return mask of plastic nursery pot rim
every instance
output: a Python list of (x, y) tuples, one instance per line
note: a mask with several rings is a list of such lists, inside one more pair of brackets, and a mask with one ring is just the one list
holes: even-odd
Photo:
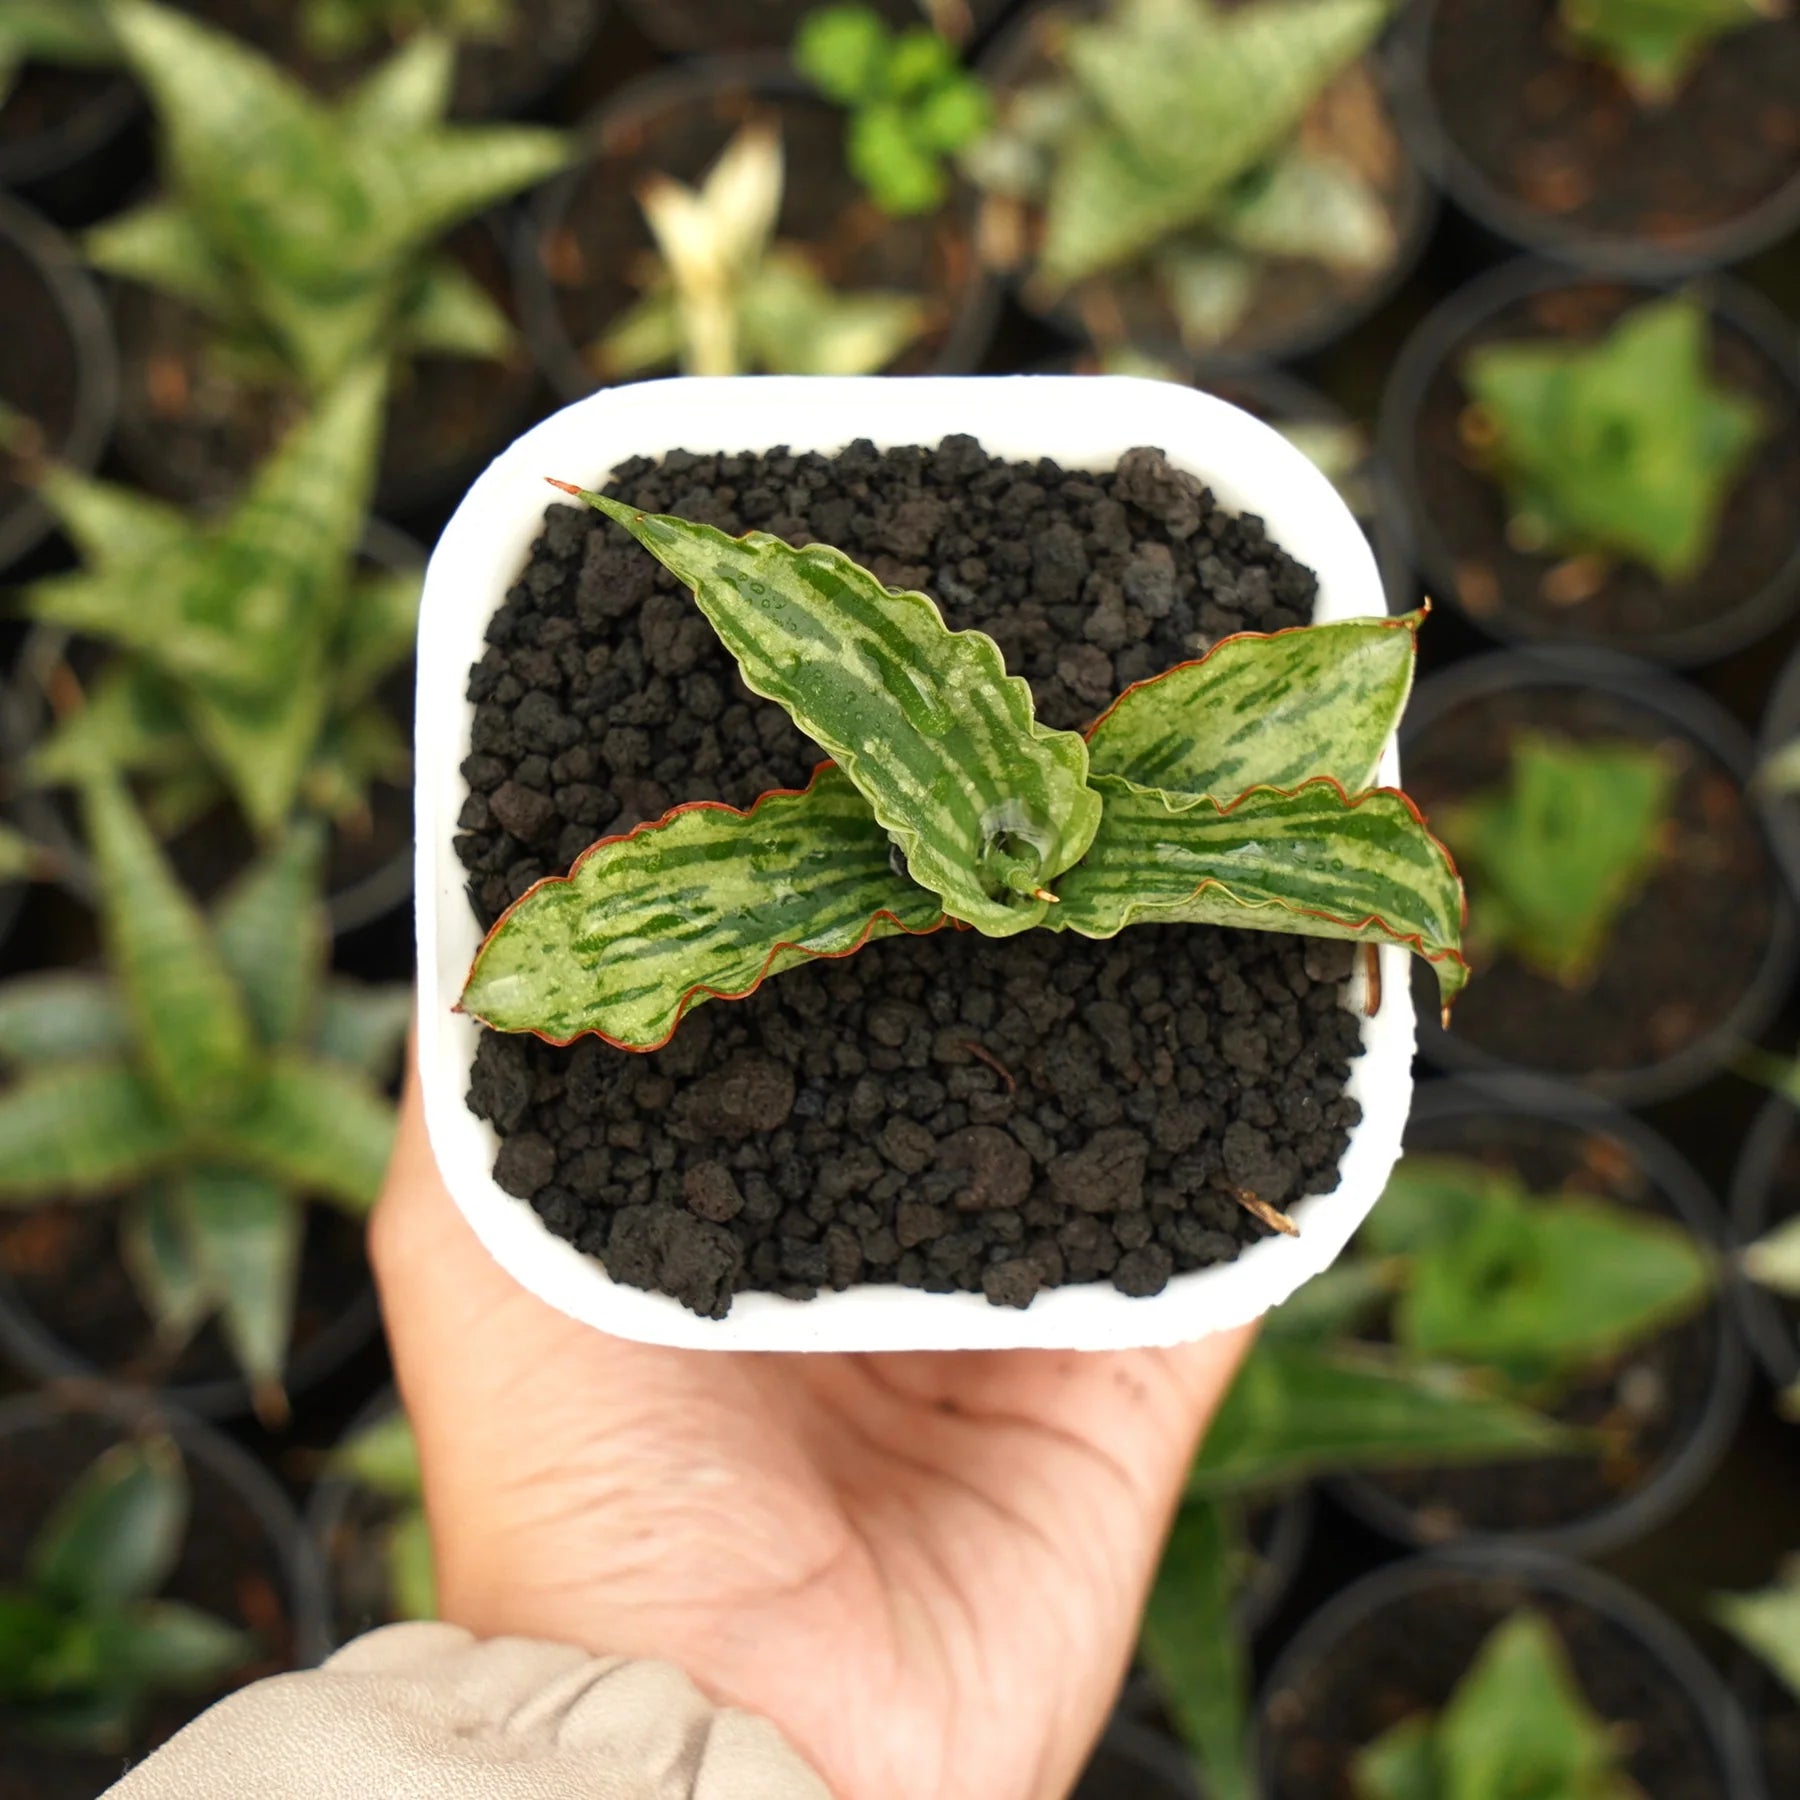
[[(1441, 541), (1419, 498), (1417, 424), (1429, 385), (1474, 331), (1503, 309), (1539, 293), (1597, 285), (1637, 287), (1645, 297), (1675, 291), (1675, 283), (1652, 276), (1574, 270), (1526, 256), (1486, 272), (1445, 299), (1415, 328), (1402, 347), (1382, 396), (1377, 435), (1386, 498), (1382, 514), (1383, 558), (1396, 585), (1411, 571), (1434, 598), (1445, 598), (1480, 632), (1503, 641), (1570, 647), (1590, 643), (1681, 668), (1715, 661), (1773, 631), (1800, 600), (1800, 536), (1769, 581), (1716, 618), (1632, 638), (1584, 639), (1541, 631), (1503, 604), (1491, 614), (1473, 614), (1463, 605), (1450, 547)], [(1749, 342), (1800, 399), (1800, 365), (1791, 325), (1759, 294), (1726, 276), (1714, 272), (1682, 289), (1697, 294), (1708, 313)]]
[[(540, 248), (561, 225), (576, 190), (615, 142), (628, 148), (636, 135), (658, 115), (707, 102), (722, 92), (743, 91), (763, 103), (796, 102), (829, 108), (831, 104), (797, 73), (785, 55), (749, 52), (697, 60), (636, 77), (593, 111), (577, 132), (587, 151), (583, 159), (541, 188), (522, 212), (513, 235), (513, 282), (524, 332), (541, 373), (562, 400), (575, 400), (594, 392), (602, 383), (565, 327)], [(934, 374), (960, 374), (974, 369), (984, 357), (997, 325), (1003, 283), (974, 254), (974, 201), (959, 189), (947, 206), (962, 210), (970, 242), (970, 272), (954, 299), (950, 327), (933, 363)]]
[[(1779, 1161), (1800, 1124), (1789, 1101), (1779, 1095), (1771, 1097), (1758, 1113), (1746, 1137), (1733, 1174), (1729, 1210), (1733, 1248), (1741, 1250), (1757, 1240), (1771, 1226), (1771, 1193)], [(1800, 1335), (1786, 1318), (1775, 1295), (1737, 1270), (1733, 1272), (1732, 1289), (1742, 1327), (1772, 1383), (1784, 1388), (1800, 1377)]]
[[(1765, 708), (1757, 741), (1758, 765), (1766, 762), (1779, 748), (1800, 734), (1800, 649), (1788, 657)], [(1800, 794), (1788, 795), (1758, 786), (1752, 791), (1791, 891), (1800, 899)]]
[[(71, 338), (73, 401), (70, 431), (57, 452), (60, 461), (84, 473), (94, 468), (112, 430), (118, 403), (119, 381), (117, 354), (107, 308), (69, 241), (32, 211), (0, 190), (0, 238), (11, 239), (42, 280)], [(36, 495), (28, 495), (15, 507), (0, 512), (0, 570), (40, 542), (52, 530), (52, 514)]]
[(133, 122), (142, 105), (138, 89), (127, 76), (117, 75), (100, 90), (44, 131), (0, 147), (0, 187), (21, 189), (54, 179), (112, 142)]
[(1549, 254), (1588, 270), (1628, 276), (1656, 277), (1690, 272), (1716, 264), (1739, 261), (1786, 235), (1800, 220), (1800, 172), (1751, 209), (1667, 245), (1563, 223), (1507, 195), (1474, 165), (1447, 132), (1428, 75), (1429, 48), (1437, 22), (1438, 0), (1430, 0), (1399, 25), (1394, 45), (1394, 99), (1407, 145), (1456, 205), (1501, 239)]
[[(1741, 1416), (1749, 1388), (1750, 1363), (1732, 1317), (1725, 1269), (1710, 1302), (1715, 1322), (1715, 1361), (1712, 1379), (1693, 1429), (1641, 1487), (1583, 1517), (1547, 1529), (1461, 1532), (1456, 1543), (1497, 1543), (1580, 1557), (1602, 1556), (1647, 1534), (1685, 1504), (1719, 1465)], [(1411, 1118), (1419, 1125), (1467, 1119), (1516, 1117), (1600, 1133), (1618, 1142), (1647, 1176), (1682, 1225), (1706, 1247), (1722, 1250), (1726, 1230), (1716, 1199), (1696, 1171), (1664, 1138), (1639, 1121), (1572, 1086), (1516, 1075), (1427, 1083), (1416, 1094)], [(1333, 1494), (1363, 1521), (1396, 1542), (1422, 1548), (1429, 1542), (1416, 1529), (1414, 1511), (1361, 1472), (1349, 1471), (1332, 1479)], [(1504, 1479), (1505, 1464), (1497, 1465), (1497, 1478)]]
[(98, 1417), (115, 1425), (121, 1434), (141, 1428), (166, 1428), (186, 1458), (202, 1467), (237, 1494), (252, 1511), (276, 1552), (287, 1590), (295, 1668), (309, 1666), (322, 1639), (325, 1596), (323, 1573), (295, 1508), (269, 1474), (235, 1443), (182, 1410), (120, 1388), (94, 1383), (58, 1396), (28, 1394), (0, 1401), (0, 1442), (29, 1431), (52, 1429), (65, 1417)]
[[(1600, 692), (1657, 716), (1703, 748), (1746, 788), (1753, 768), (1753, 750), (1740, 725), (1704, 693), (1656, 667), (1613, 652), (1582, 646), (1489, 651), (1427, 679), (1416, 692), (1401, 731), (1402, 744), (1416, 746), (1436, 722), (1462, 705), (1531, 687)], [(1589, 1071), (1577, 1077), (1515, 1064), (1440, 1026), (1434, 1015), (1421, 1020), (1420, 1049), (1429, 1061), (1452, 1073), (1489, 1074), (1509, 1072), (1577, 1082), (1587, 1092), (1622, 1105), (1645, 1105), (1687, 1091), (1728, 1064), (1742, 1043), (1755, 1039), (1784, 1004), (1796, 957), (1796, 915), (1770, 846), (1774, 915), (1760, 964), (1735, 1005), (1716, 1026), (1665, 1059), (1624, 1070)], [(1746, 796), (1746, 813), (1761, 828), (1761, 816)]]
[[(1584, 1607), (1633, 1636), (1662, 1667), (1674, 1688), (1692, 1702), (1719, 1772), (1728, 1778), (1718, 1792), (1735, 1800), (1765, 1800), (1758, 1762), (1744, 1715), (1722, 1679), (1672, 1619), (1617, 1579), (1579, 1564), (1529, 1548), (1491, 1542), (1413, 1556), (1370, 1573), (1345, 1588), (1304, 1623), (1277, 1660), (1259, 1694), (1254, 1718), (1264, 1722), (1280, 1694), (1293, 1688), (1364, 1616), (1462, 1579), (1510, 1581)], [(1267, 1784), (1266, 1724), (1258, 1724), (1255, 1748)]]
[[(474, 708), (463, 698), (469, 666), (483, 654), (485, 628), (543, 526), (548, 474), (597, 486), (623, 459), (680, 448), (737, 451), (779, 444), (831, 453), (862, 437), (881, 445), (934, 444), (950, 433), (974, 434), (989, 453), (1020, 460), (1048, 456), (1073, 469), (1110, 469), (1127, 449), (1151, 443), (1210, 484), (1222, 504), (1262, 515), (1274, 540), (1319, 576), (1318, 621), (1384, 613), (1381, 583), (1366, 539), (1328, 480), (1278, 434), (1227, 403), (1172, 384), (1123, 377), (681, 378), (602, 390), (548, 418), (515, 443), (478, 481), (447, 526), (428, 567), (419, 639), (416, 771), (418, 964), (422, 991), (418, 1051), (429, 1137), (448, 1188), (477, 1236), (519, 1283), (568, 1315), (629, 1339), (716, 1350), (1091, 1349), (1178, 1343), (1251, 1321), (1331, 1263), (1381, 1192), (1399, 1150), (1410, 1094), (1414, 1026), (1407, 950), (1381, 946), (1382, 1006), (1362, 1023), (1363, 1043), (1346, 1091), (1362, 1105), (1332, 1194), (1303, 1198), (1290, 1208), (1301, 1235), (1257, 1242), (1234, 1262), (1176, 1277), (1159, 1296), (1133, 1300), (1106, 1286), (1064, 1286), (1039, 1295), (1025, 1311), (992, 1307), (980, 1293), (939, 1295), (873, 1283), (802, 1302), (759, 1291), (738, 1294), (726, 1320), (701, 1320), (670, 1297), (612, 1283), (598, 1262), (552, 1234), (526, 1203), (502, 1192), (490, 1176), (499, 1139), (464, 1103), (479, 1027), (454, 1009), (481, 938), (453, 846)], [(1391, 743), (1379, 772), (1384, 783), (1398, 781), (1398, 751)]]

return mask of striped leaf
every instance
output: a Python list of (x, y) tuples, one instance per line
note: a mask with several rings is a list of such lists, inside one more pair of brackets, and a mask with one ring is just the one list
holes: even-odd
[(84, 562), (95, 568), (127, 567), (184, 540), (190, 529), (181, 511), (141, 492), (96, 479), (63, 465), (53, 465), (35, 485)]
[(1085, 860), (1062, 879), (1049, 925), (1100, 939), (1134, 923), (1201, 923), (1406, 945), (1433, 964), (1446, 1005), (1468, 978), (1460, 949), (1462, 890), (1452, 862), (1405, 796), (1386, 789), (1351, 795), (1324, 777), (1288, 790), (1255, 787), (1231, 802), (1142, 788), (1114, 775), (1094, 778), (1106, 804), (1100, 830)]
[(325, 1061), (340, 1064), (378, 1083), (385, 1083), (394, 1073), (412, 1016), (413, 989), (407, 984), (370, 985), (347, 977), (334, 977), (326, 986), (313, 1038), (312, 1050)]
[(326, 1199), (361, 1217), (378, 1196), (392, 1146), (395, 1118), (393, 1107), (367, 1083), (343, 1067), (289, 1052), (275, 1057), (260, 1090), (245, 1112), (209, 1133), (209, 1142), (221, 1161), (239, 1164)]
[(78, 1612), (98, 1615), (155, 1593), (171, 1577), (178, 1561), (189, 1518), (189, 1489), (180, 1453), (170, 1437), (147, 1436), (114, 1445), (93, 1462), (65, 1493), (26, 1551), (27, 1573), (31, 1586), (40, 1594)]
[(619, 523), (686, 584), (755, 692), (782, 705), (800, 729), (832, 755), (902, 851), (913, 880), (942, 897), (945, 912), (993, 936), (1009, 936), (1043, 921), (1043, 889), (1085, 852), (1099, 824), (1100, 799), (1087, 785), (1088, 751), (1079, 736), (1037, 724), (1027, 683), (1006, 673), (998, 646), (979, 631), (950, 632), (928, 596), (890, 589), (837, 550), (817, 545), (797, 550), (761, 532), (733, 540), (713, 527), (641, 512), (600, 495), (569, 489)]
[(260, 1038), (268, 1046), (293, 1044), (320, 1004), (320, 979), (327, 960), (329, 934), (320, 891), (324, 854), (324, 833), (316, 821), (292, 825), (280, 845), (243, 873), (214, 907), (214, 927), (222, 957), (242, 990)]
[(143, 1079), (122, 1062), (97, 1060), (29, 1073), (0, 1091), (0, 1206), (67, 1197), (107, 1196), (180, 1155), (186, 1136)]
[(74, 1060), (122, 1054), (130, 1047), (130, 1022), (113, 983), (101, 974), (57, 970), (24, 976), (0, 984), (0, 1064), (23, 1069)]
[(140, 1185), (122, 1210), (118, 1238), (120, 1258), (143, 1308), (155, 1324), (158, 1347), (171, 1354), (187, 1344), (215, 1307), (215, 1294), (197, 1260), (181, 1210), (175, 1176), (165, 1174)]
[(461, 1000), (464, 1009), (495, 1030), (529, 1031), (559, 1044), (591, 1032), (622, 1048), (650, 1051), (668, 1040), (688, 1007), (707, 999), (742, 998), (773, 974), (810, 958), (846, 955), (874, 937), (931, 931), (944, 922), (938, 900), (894, 871), (892, 843), (841, 769), (821, 768), (805, 791), (765, 794), (747, 813), (710, 802), (675, 810), (660, 822), (599, 843), (578, 860), (570, 876), (539, 883), (500, 920), (479, 951)]
[(1410, 692), (1421, 611), (1398, 618), (1367, 618), (1264, 634), (1240, 634), (1223, 639), (1206, 656), (1129, 687), (1088, 733), (1093, 771), (1172, 792), (1234, 796), (1253, 786), (1290, 787), (1311, 777), (1328, 776), (1354, 792), (1369, 784)]

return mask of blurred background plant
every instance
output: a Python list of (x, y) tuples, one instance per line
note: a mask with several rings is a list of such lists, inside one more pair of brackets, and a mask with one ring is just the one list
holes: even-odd
[(380, 1529), (381, 1557), (387, 1583), (388, 1619), (423, 1620), (437, 1617), (435, 1578), (416, 1439), (405, 1413), (397, 1409), (354, 1432), (333, 1451), (327, 1469), (391, 1507)]
[(100, 0), (10, 0), (4, 12), (0, 12), (0, 107), (4, 105), (27, 61), (59, 66), (91, 69), (105, 67), (116, 61), (119, 53)]
[(386, 40), (400, 40), (418, 31), (433, 30), (451, 39), (495, 40), (503, 36), (514, 21), (517, 11), (516, 0), (300, 0), (303, 39), (314, 53), (328, 57), (350, 57)]
[(1586, 53), (1609, 64), (1638, 99), (1646, 105), (1660, 105), (1672, 100), (1717, 39), (1781, 14), (1784, 0), (1559, 0), (1559, 19), (1572, 41)]

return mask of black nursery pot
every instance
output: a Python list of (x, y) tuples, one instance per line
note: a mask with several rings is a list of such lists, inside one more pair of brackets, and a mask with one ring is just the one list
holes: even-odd
[(1396, 93), (1410, 146), (1458, 206), (1498, 237), (1581, 265), (1639, 275), (1675, 273), (1740, 260), (1790, 232), (1800, 220), (1800, 22), (1788, 16), (1715, 40), (1671, 104), (1657, 108), (1637, 104), (1612, 69), (1558, 41), (1554, 7), (1539, 0), (1430, 0), (1401, 21), (1395, 48)]
[(1072, 1794), (1070, 1800), (1202, 1800), (1191, 1760), (1179, 1744), (1162, 1731), (1117, 1714), (1101, 1737)]
[(1501, 639), (1596, 643), (1681, 667), (1713, 661), (1775, 629), (1800, 601), (1800, 532), (1793, 501), (1800, 488), (1800, 356), (1792, 328), (1760, 295), (1721, 276), (1711, 276), (1697, 289), (1711, 317), (1713, 375), (1757, 401), (1765, 431), (1723, 506), (1712, 554), (1692, 577), (1671, 587), (1638, 562), (1616, 562), (1600, 586), (1577, 601), (1562, 596), (1554, 581), (1562, 553), (1522, 551), (1509, 543), (1507, 499), (1498, 482), (1469, 457), (1458, 428), (1469, 398), (1457, 370), (1464, 354), (1479, 344), (1524, 340), (1586, 342), (1603, 333), (1625, 310), (1668, 290), (1649, 282), (1586, 278), (1528, 258), (1488, 272), (1448, 299), (1415, 330), (1394, 366), (1382, 404), (1378, 438), (1392, 485), (1383, 517), (1384, 560), (1397, 587), (1409, 566), (1431, 597), (1450, 601), (1480, 628)]
[(1733, 1659), (1729, 1670), (1732, 1690), (1746, 1718), (1760, 1758), (1765, 1793), (1775, 1800), (1800, 1792), (1800, 1698), (1762, 1662), (1741, 1651)]
[(585, 351), (637, 298), (630, 271), (654, 247), (635, 195), (644, 179), (660, 172), (691, 186), (701, 180), (741, 124), (755, 116), (773, 117), (781, 128), (786, 180), (776, 238), (810, 247), (828, 279), (842, 287), (889, 287), (923, 294), (934, 310), (930, 329), (891, 366), (894, 373), (964, 373), (977, 367), (986, 351), (999, 313), (999, 287), (977, 264), (968, 196), (959, 192), (935, 215), (922, 219), (888, 219), (872, 206), (844, 165), (845, 113), (824, 100), (778, 56), (719, 57), (637, 78), (600, 107), (582, 129), (592, 154), (540, 192), (520, 223), (514, 257), (519, 308), (540, 370), (563, 399), (577, 399), (602, 384)]
[[(1598, 650), (1490, 652), (1430, 679), (1416, 692), (1401, 731), (1407, 789), (1428, 814), (1506, 779), (1511, 732), (1539, 727), (1581, 738), (1624, 737), (1687, 747), (1671, 813), (1676, 841), (1638, 897), (1621, 914), (1592, 983), (1573, 993), (1506, 956), (1477, 973), (1457, 1003), (1452, 1030), (1440, 1027), (1434, 998), (1418, 988), (1420, 1048), (1432, 1062), (1453, 1072), (1525, 1071), (1571, 1079), (1596, 1095), (1632, 1106), (1672, 1097), (1725, 1066), (1771, 1021), (1784, 1001), (1795, 962), (1794, 914), (1761, 821), (1745, 797), (1753, 756), (1742, 729), (1707, 696), (1646, 665)], [(1472, 922), (1479, 929), (1479, 892), (1471, 896)]]
[[(1758, 1114), (1746, 1138), (1733, 1177), (1730, 1201), (1731, 1236), (1736, 1249), (1746, 1248), (1800, 1211), (1800, 1136), (1793, 1107), (1784, 1097), (1771, 1097)], [(1800, 1378), (1800, 1302), (1780, 1296), (1740, 1275), (1733, 1285), (1745, 1333), (1772, 1382), (1783, 1389)]]
[[(1692, 1316), (1575, 1384), (1550, 1412), (1571, 1427), (1630, 1418), (1630, 1441), (1603, 1457), (1578, 1455), (1473, 1467), (1339, 1476), (1334, 1491), (1351, 1510), (1393, 1540), (1420, 1547), (1475, 1537), (1583, 1557), (1603, 1556), (1648, 1533), (1689, 1500), (1721, 1460), (1743, 1411), (1751, 1371), (1723, 1290)], [(1408, 1153), (1464, 1155), (1516, 1172), (1538, 1193), (1572, 1187), (1601, 1199), (1674, 1219), (1705, 1248), (1722, 1248), (1724, 1229), (1716, 1202), (1692, 1167), (1659, 1136), (1633, 1118), (1569, 1088), (1514, 1077), (1428, 1085), (1417, 1093), (1404, 1142)]]
[[(787, 50), (804, 18), (819, 8), (819, 0), (620, 0), (624, 10), (647, 39), (660, 48), (677, 55), (688, 55)], [(1014, 0), (964, 0), (971, 34), (978, 39), (1008, 11)], [(924, 21), (918, 0), (872, 0), (872, 8), (893, 28), (915, 27)]]
[[(292, 1506), (269, 1476), (233, 1443), (177, 1410), (160, 1410), (117, 1390), (91, 1389), (63, 1400), (34, 1395), (0, 1402), (0, 1586), (19, 1578), (28, 1542), (63, 1492), (100, 1453), (139, 1430), (167, 1429), (183, 1454), (193, 1501), (190, 1524), (178, 1565), (163, 1592), (169, 1597), (197, 1605), (258, 1635), (266, 1651), (233, 1685), (306, 1665), (319, 1634), (323, 1590), (315, 1559)], [(121, 1774), (120, 1759), (42, 1749), (13, 1734), (0, 1757), (0, 1800), (88, 1800)], [(218, 1696), (159, 1701), (141, 1740), (131, 1745), (131, 1760), (140, 1760)]]
[(1259, 1750), (1265, 1800), (1338, 1800), (1355, 1753), (1406, 1716), (1442, 1709), (1487, 1636), (1512, 1612), (1529, 1606), (1546, 1614), (1564, 1642), (1588, 1702), (1602, 1718), (1627, 1728), (1627, 1770), (1647, 1795), (1670, 1800), (1765, 1800), (1743, 1716), (1722, 1681), (1671, 1621), (1617, 1581), (1558, 1558), (1514, 1548), (1486, 1547), (1422, 1555), (1378, 1571), (1348, 1588), (1308, 1621), (1280, 1658), (1261, 1692)]
[[(35, 213), (0, 191), (0, 332), (0, 401), (34, 423), (42, 435), (44, 452), (82, 471), (93, 469), (111, 432), (118, 394), (117, 360), (107, 314), (72, 245)], [(5, 449), (0, 449), (0, 571), (39, 542), (51, 530), (51, 515), (27, 486), (9, 478)]]
[(143, 154), (135, 140), (144, 108), (133, 81), (118, 72), (28, 63), (0, 108), (0, 189), (20, 196), (45, 215), (65, 225), (86, 225), (108, 212), (141, 177)]

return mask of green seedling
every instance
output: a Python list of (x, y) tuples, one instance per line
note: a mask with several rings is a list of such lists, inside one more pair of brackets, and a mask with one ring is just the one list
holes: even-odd
[(1744, 1646), (1766, 1663), (1796, 1699), (1800, 1699), (1800, 1559), (1790, 1559), (1774, 1584), (1758, 1592), (1717, 1596), (1713, 1604), (1714, 1615)]
[(1675, 758), (1664, 748), (1626, 741), (1575, 742), (1523, 731), (1512, 742), (1509, 782), (1440, 813), (1439, 826), (1473, 886), (1472, 934), (1479, 945), (1512, 955), (1531, 969), (1574, 990), (1589, 981), (1605, 954), (1615, 923), (1651, 878), (1662, 856), (1677, 777)]
[(407, 992), (327, 977), (329, 938), (318, 896), (322, 832), (302, 826), (248, 871), (206, 917), (178, 883), (148, 827), (116, 780), (92, 779), (84, 790), (86, 835), (95, 864), (109, 974), (32, 974), (0, 985), (0, 1064), (12, 1077), (0, 1093), (0, 1208), (34, 1207), (59, 1201), (119, 1200), (122, 1259), (168, 1353), (215, 1315), (266, 1419), (284, 1416), (281, 1376), (289, 1342), (308, 1199), (326, 1200), (360, 1220), (372, 1205), (386, 1166), (395, 1118), (381, 1087), (397, 1055), (407, 1018)]
[(126, 1752), (151, 1702), (163, 1696), (205, 1697), (256, 1657), (256, 1640), (223, 1620), (181, 1601), (158, 1597), (175, 1570), (188, 1529), (189, 1490), (181, 1457), (172, 1439), (157, 1434), (117, 1445), (92, 1464), (58, 1503), (26, 1550), (23, 1577), (0, 1589), (0, 1719), (22, 1734), (62, 1747), (118, 1756)]
[(983, 82), (963, 68), (949, 39), (925, 25), (897, 33), (867, 4), (832, 5), (806, 17), (794, 42), (794, 61), (801, 74), (851, 115), (846, 146), (848, 167), (882, 211), (893, 216), (921, 215), (942, 206), (950, 187), (946, 164), (982, 136), (992, 123), (993, 105)]
[(392, 1515), (384, 1526), (382, 1549), (394, 1619), (427, 1620), (437, 1616), (435, 1576), (416, 1440), (406, 1415), (397, 1409), (350, 1436), (331, 1457), (331, 1470), (393, 1505)]
[(1526, 551), (1636, 561), (1670, 584), (1693, 578), (1711, 557), (1725, 506), (1766, 426), (1755, 403), (1716, 380), (1709, 370), (1708, 315), (1695, 299), (1678, 296), (1635, 305), (1600, 340), (1588, 345), (1532, 340), (1481, 345), (1465, 354), (1459, 372), (1473, 402), (1464, 433), (1507, 494), (1513, 544)]
[(99, 0), (9, 0), (0, 13), (0, 106), (4, 105), (28, 62), (71, 68), (105, 68), (117, 62), (119, 54)]
[[(1800, 1215), (1794, 1216), (1745, 1249), (1742, 1255), (1742, 1270), (1749, 1279), (1786, 1299), (1800, 1301)], [(1800, 1381), (1794, 1382), (1780, 1398), (1781, 1410), (1790, 1418), (1800, 1421)], [(1800, 1081), (1796, 1077), (1796, 1064), (1779, 1064), (1783, 1090), (1792, 1100), (1800, 1089)]]
[(420, 31), (435, 31), (452, 40), (497, 41), (505, 37), (518, 18), (517, 0), (301, 0), (301, 32), (307, 48), (317, 55), (334, 59), (359, 54), (384, 41), (400, 41)]
[(1723, 37), (1785, 14), (1784, 0), (1559, 0), (1559, 19), (1564, 32), (1579, 50), (1611, 66), (1640, 103), (1661, 107), (1673, 101), (1713, 44)]
[(755, 121), (740, 130), (695, 191), (664, 175), (644, 183), (637, 196), (658, 248), (638, 273), (642, 297), (590, 350), (590, 361), (603, 379), (620, 380), (674, 366), (692, 375), (732, 375), (753, 372), (850, 375), (878, 372), (918, 337), (928, 323), (925, 306), (912, 295), (886, 290), (838, 292), (821, 276), (803, 248), (774, 239), (785, 186), (780, 138), (771, 125)]

